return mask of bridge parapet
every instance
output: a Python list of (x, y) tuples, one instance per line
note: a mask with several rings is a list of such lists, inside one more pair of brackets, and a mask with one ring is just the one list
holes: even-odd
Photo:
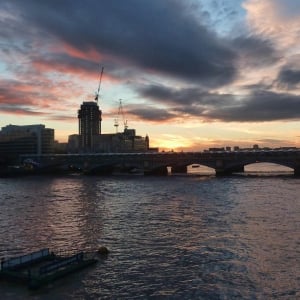
[[(258, 162), (267, 162), (276, 163), (294, 169), (296, 175), (300, 175), (300, 150), (294, 151), (289, 151), (251, 151), (247, 152), (243, 151), (221, 152), (181, 152), (151, 153), (147, 152), (143, 153), (109, 153), (87, 154), (72, 154), (22, 155), (20, 158), (22, 163), (26, 159), (30, 159), (40, 165), (74, 165), (81, 169), (88, 168), (93, 168), (110, 165), (113, 168), (137, 168), (142, 169), (146, 172), (150, 173), (155, 170), (162, 170), (168, 166), (173, 167), (175, 171), (180, 169), (184, 171), (188, 165), (197, 164), (203, 165), (215, 169), (217, 175), (231, 174), (233, 172), (239, 172), (243, 171), (245, 165)], [(164, 170), (160, 173), (166, 173)]]

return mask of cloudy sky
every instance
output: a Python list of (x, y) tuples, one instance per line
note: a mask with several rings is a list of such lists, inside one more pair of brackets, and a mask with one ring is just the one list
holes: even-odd
[[(56, 140), (66, 141), (69, 134), (78, 133), (77, 111), (83, 101), (93, 101), (98, 87), (101, 68), (104, 68), (100, 92), (99, 105), (103, 112), (102, 133), (115, 133), (114, 121), (118, 114), (119, 99), (122, 99), (125, 120), (130, 128), (135, 128), (139, 135), (149, 135), (151, 146), (158, 146), (162, 149), (187, 150), (198, 150), (219, 146), (251, 146), (258, 143), (261, 147), (300, 146), (300, 0), (290, 0), (103, 0), (1, 0), (0, 8), (0, 128), (9, 125), (43, 124), (55, 130)], [(123, 119), (119, 117), (119, 131), (123, 130)]]

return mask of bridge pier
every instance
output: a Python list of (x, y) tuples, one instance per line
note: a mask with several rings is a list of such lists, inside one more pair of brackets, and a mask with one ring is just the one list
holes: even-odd
[(230, 169), (231, 173), (243, 173), (244, 171), (244, 166), (240, 166), (236, 167)]
[(294, 175), (298, 177), (299, 176), (300, 178), (300, 166), (298, 166), (294, 168)]
[(151, 175), (162, 176), (166, 176), (168, 175), (168, 171), (166, 167), (157, 167), (159, 168), (148, 169), (144, 169), (144, 175)]
[(244, 171), (244, 166), (237, 166), (239, 167), (223, 168), (219, 168), (215, 169), (216, 175), (217, 176), (221, 176), (232, 175), (232, 173), (243, 173)]
[(216, 162), (215, 173), (216, 171), (216, 176), (223, 176), (230, 175), (232, 173), (231, 169), (227, 168), (226, 167), (226, 163), (221, 159), (217, 159)]
[(174, 173), (187, 173), (187, 166), (185, 165), (173, 165), (171, 168), (171, 172)]
[(230, 175), (233, 173), (239, 173), (244, 172), (244, 165), (242, 164), (233, 165), (231, 161), (230, 160), (218, 159), (217, 159), (215, 164), (215, 168), (216, 176), (223, 176)]
[(232, 174), (232, 171), (228, 169), (215, 169), (216, 175), (217, 176), (227, 176)]

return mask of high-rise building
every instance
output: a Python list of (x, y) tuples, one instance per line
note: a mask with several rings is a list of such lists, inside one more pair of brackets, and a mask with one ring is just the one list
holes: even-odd
[(101, 134), (101, 130), (102, 112), (99, 108), (98, 104), (95, 102), (83, 102), (78, 112), (79, 126), (79, 144), (81, 151), (88, 152), (93, 152), (95, 145), (95, 141), (100, 134)]
[(109, 152), (118, 153), (142, 152), (151, 151), (158, 151), (158, 149), (149, 147), (149, 137), (137, 136), (135, 129), (129, 129), (127, 126), (127, 122), (124, 122), (124, 131), (115, 133), (102, 133), (101, 130), (102, 112), (99, 108), (98, 103), (94, 101), (84, 101), (78, 111), (79, 129), (79, 134), (69, 136), (67, 148), (68, 153), (111, 153)]

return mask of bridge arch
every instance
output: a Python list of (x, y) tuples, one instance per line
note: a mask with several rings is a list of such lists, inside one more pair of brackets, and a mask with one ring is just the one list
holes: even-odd
[[(243, 160), (237, 161), (233, 161), (227, 162), (225, 166), (220, 174), (226, 174), (246, 172), (253, 171), (255, 172), (255, 169), (258, 168), (257, 172), (258, 171), (259, 171), (263, 172), (265, 170), (265, 172), (270, 172), (271, 168), (275, 169), (274, 172), (293, 172), (293, 170), (296, 175), (295, 165), (290, 161), (279, 161), (272, 159), (262, 159), (258, 160), (254, 158), (248, 158)], [(261, 166), (263, 166), (264, 170), (261, 170)]]
[(275, 163), (269, 162), (257, 162), (249, 164), (248, 164), (244, 166), (244, 170), (245, 172), (254, 173), (267, 173), (271, 172), (278, 173), (290, 173), (294, 171), (295, 170), (291, 167), (284, 164)]

